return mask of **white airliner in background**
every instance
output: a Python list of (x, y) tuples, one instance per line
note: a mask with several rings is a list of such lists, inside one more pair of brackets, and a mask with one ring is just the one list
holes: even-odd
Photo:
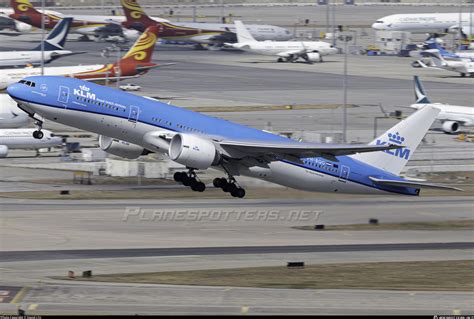
[(0, 128), (15, 128), (24, 127), (28, 125), (30, 121), (29, 117), (22, 111), (17, 107), (17, 103), (7, 94), (0, 94)]
[(278, 62), (293, 62), (301, 58), (309, 63), (316, 62), (322, 62), (322, 57), (326, 55), (335, 54), (339, 51), (330, 44), (322, 41), (256, 41), (241, 21), (235, 21), (237, 37), (238, 43), (226, 43), (225, 46), (243, 50), (259, 54), (277, 56), (278, 58)]
[(426, 63), (421, 60), (415, 61), (424, 68), (428, 68), (441, 70), (445, 70), (460, 73), (461, 77), (470, 76), (474, 76), (474, 62), (470, 59), (456, 58), (452, 58), (449, 60), (447, 60), (443, 57), (438, 49), (429, 49), (420, 52), (420, 55), (431, 59), (431, 65), (427, 65)]
[(33, 137), (32, 133), (36, 130), (32, 128), (27, 128), (25, 129), (0, 129), (0, 158), (8, 155), (9, 150), (16, 149), (34, 149), (36, 150), (44, 148), (49, 148), (62, 145), (62, 138), (56, 136), (51, 132), (43, 129), (43, 139), (37, 139)]
[(474, 107), (470, 106), (460, 106), (438, 103), (433, 103), (426, 97), (425, 91), (421, 82), (417, 75), (414, 78), (414, 85), (416, 101), (414, 104), (410, 105), (411, 108), (420, 109), (426, 106), (433, 106), (441, 110), (441, 111), (436, 118), (442, 122), (442, 128), (445, 133), (455, 133), (459, 132), (461, 126), (474, 126)]
[(473, 29), (472, 28), (474, 20), (474, 14), (467, 12), (461, 14), (461, 25), (459, 22), (460, 13), (424, 13), (402, 14), (396, 14), (383, 17), (372, 24), (372, 28), (376, 30), (397, 31), (405, 31), (415, 33), (456, 33), (461, 29), (464, 34), (468, 36), (474, 35)]
[[(42, 60), (44, 57), (44, 63), (48, 63), (59, 58), (85, 52), (74, 52), (63, 49), (72, 22), (72, 18), (65, 18), (53, 28), (46, 38), (43, 44), (40, 43), (37, 47), (29, 51), (6, 51), (0, 52), (0, 67), (24, 66), (29, 65), (40, 65)], [(44, 53), (40, 50), (44, 47)]]

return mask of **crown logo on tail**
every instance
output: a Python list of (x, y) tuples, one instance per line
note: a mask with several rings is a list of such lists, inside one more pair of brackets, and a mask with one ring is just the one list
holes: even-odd
[(400, 145), (405, 141), (405, 138), (401, 136), (400, 136), (398, 132), (394, 133), (396, 134), (390, 133), (388, 133), (388, 137), (390, 142)]

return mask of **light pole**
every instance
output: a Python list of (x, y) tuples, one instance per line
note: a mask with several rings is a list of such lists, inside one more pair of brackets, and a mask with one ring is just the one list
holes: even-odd
[(41, 3), (42, 10), (41, 19), (42, 39), (41, 44), (41, 75), (44, 75), (44, 50), (45, 32), (45, 0), (42, 0)]
[(348, 42), (352, 40), (352, 35), (343, 34), (338, 39), (344, 42), (344, 69), (343, 74), (344, 72), (343, 81), (343, 142), (347, 144), (347, 91), (348, 87), (347, 82), (347, 77), (348, 65), (347, 60), (348, 46)]

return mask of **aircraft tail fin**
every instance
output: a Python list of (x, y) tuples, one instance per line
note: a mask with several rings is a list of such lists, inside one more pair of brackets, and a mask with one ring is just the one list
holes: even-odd
[(256, 42), (256, 41), (245, 26), (242, 21), (237, 20), (233, 23), (235, 23), (237, 37), (238, 43), (252, 42)]
[(35, 7), (33, 6), (29, 0), (10, 0), (10, 4), (13, 9), (15, 14), (21, 16), (41, 15), (41, 12), (37, 11)]
[(134, 64), (139, 64), (150, 63), (153, 55), (154, 48), (158, 38), (157, 36), (158, 28), (156, 25), (149, 27), (145, 30), (126, 54), (122, 58), (119, 63), (127, 63), (131, 62)]
[(427, 104), (431, 103), (431, 102), (426, 95), (424, 88), (418, 76), (414, 76), (414, 87), (416, 102), (414, 103), (419, 104)]
[(368, 153), (360, 153), (350, 156), (353, 158), (396, 175), (400, 173), (407, 163), (434, 121), (440, 111), (438, 108), (428, 105), (414, 113), (394, 126), (374, 140), (368, 145), (381, 145), (392, 144), (404, 146), (404, 148)]
[[(49, 33), (47, 37), (44, 42), (44, 51), (62, 50), (64, 49), (64, 45), (72, 23), (73, 18), (63, 18)], [(32, 50), (41, 50), (41, 44), (35, 48)]]
[(137, 2), (136, 0), (121, 0), (121, 4), (124, 11), (126, 17), (126, 21), (123, 25), (124, 27), (137, 30), (143, 33), (145, 29), (153, 25), (157, 25), (157, 22), (149, 17)]

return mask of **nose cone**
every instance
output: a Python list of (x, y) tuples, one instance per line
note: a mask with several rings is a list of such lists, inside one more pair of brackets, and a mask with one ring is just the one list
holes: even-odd
[(12, 98), (14, 99), (17, 98), (21, 98), (22, 92), (24, 87), (25, 86), (19, 83), (15, 83), (10, 85), (9, 85), (6, 90), (8, 95)]

